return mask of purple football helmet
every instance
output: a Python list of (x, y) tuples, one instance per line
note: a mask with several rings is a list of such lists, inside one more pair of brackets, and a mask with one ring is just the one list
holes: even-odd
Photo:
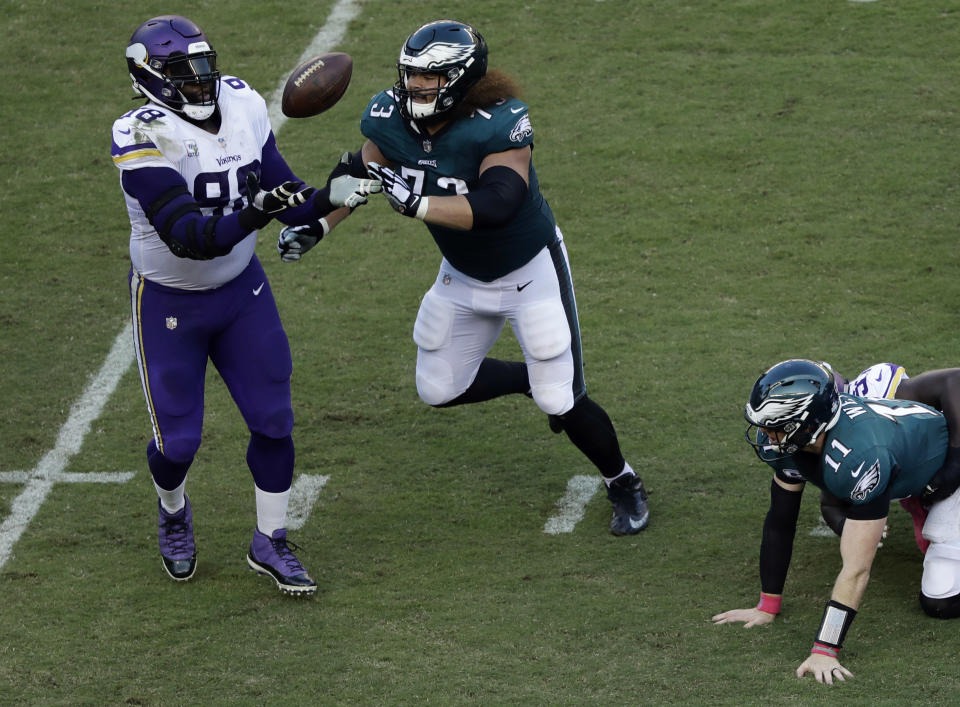
[(214, 114), (219, 90), (220, 73), (216, 68), (216, 54), (202, 30), (191, 20), (178, 15), (164, 15), (145, 21), (133, 34), (126, 49), (126, 58), (134, 90), (155, 103), (165, 106), (193, 120), (204, 121)]

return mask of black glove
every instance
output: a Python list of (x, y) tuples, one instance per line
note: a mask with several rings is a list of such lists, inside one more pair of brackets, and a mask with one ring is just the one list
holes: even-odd
[(309, 224), (284, 227), (280, 232), (277, 248), (283, 262), (298, 262), (303, 255), (317, 244), (331, 230), (325, 218), (321, 218)]
[(253, 171), (247, 173), (246, 182), (248, 205), (240, 213), (239, 219), (242, 226), (248, 230), (256, 230), (262, 228), (270, 222), (274, 216), (288, 209), (303, 205), (316, 190), (299, 182), (293, 181), (288, 181), (269, 191), (260, 189), (259, 179)]
[(368, 162), (367, 167), (370, 174), (381, 183), (383, 192), (392, 207), (401, 214), (423, 220), (428, 208), (428, 198), (414, 193), (406, 181), (390, 168), (382, 166), (375, 162)]

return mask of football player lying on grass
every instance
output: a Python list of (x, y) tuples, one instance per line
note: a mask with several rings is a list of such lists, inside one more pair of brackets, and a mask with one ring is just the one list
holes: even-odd
[(960, 617), (960, 493), (956, 493), (960, 480), (960, 369), (930, 371), (908, 381), (899, 376), (898, 396), (911, 395), (915, 400), (859, 398), (841, 390), (855, 390), (823, 363), (796, 358), (776, 364), (756, 380), (744, 413), (748, 422), (747, 439), (761, 460), (774, 468), (769, 509), (765, 519), (760, 552), (761, 599), (756, 607), (723, 612), (712, 617), (716, 624), (742, 622), (747, 627), (771, 623), (780, 610), (804, 484), (809, 481), (845, 503), (840, 545), (842, 565), (809, 655), (796, 670), (798, 678), (810, 672), (818, 682), (830, 684), (854, 675), (838, 661), (839, 651), (863, 597), (892, 499), (913, 499), (929, 510), (921, 534), (930, 544), (925, 555), (919, 603), (928, 615), (939, 618)]

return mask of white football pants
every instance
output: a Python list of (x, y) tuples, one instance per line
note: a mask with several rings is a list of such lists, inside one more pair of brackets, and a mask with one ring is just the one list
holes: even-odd
[(524, 266), (493, 282), (483, 282), (461, 273), (444, 258), (435, 282), (423, 298), (414, 327), (413, 338), (418, 347), (416, 381), (419, 397), (428, 404), (439, 405), (458, 397), (472, 384), (481, 363), (499, 337), (505, 322), (509, 321), (526, 360), (533, 399), (544, 413), (558, 415), (570, 411), (583, 385), (579, 329), (567, 254), (558, 228), (558, 242), (543, 249)]

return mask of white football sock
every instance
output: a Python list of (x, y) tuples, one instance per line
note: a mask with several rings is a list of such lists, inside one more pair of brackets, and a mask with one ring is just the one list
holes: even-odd
[(635, 475), (634, 471), (626, 461), (622, 471), (614, 477), (608, 478), (603, 476), (606, 486), (608, 487), (617, 479), (623, 476), (628, 475), (632, 476)]
[(166, 490), (161, 488), (154, 481), (154, 485), (160, 500), (161, 505), (166, 512), (172, 514), (181, 510), (185, 505), (185, 496), (184, 492), (186, 479), (176, 488), (172, 490)]
[(290, 493), (290, 489), (279, 493), (272, 493), (264, 491), (257, 487), (255, 489), (256, 498), (257, 526), (260, 532), (270, 537), (276, 529), (285, 528), (286, 520), (286, 515)]

